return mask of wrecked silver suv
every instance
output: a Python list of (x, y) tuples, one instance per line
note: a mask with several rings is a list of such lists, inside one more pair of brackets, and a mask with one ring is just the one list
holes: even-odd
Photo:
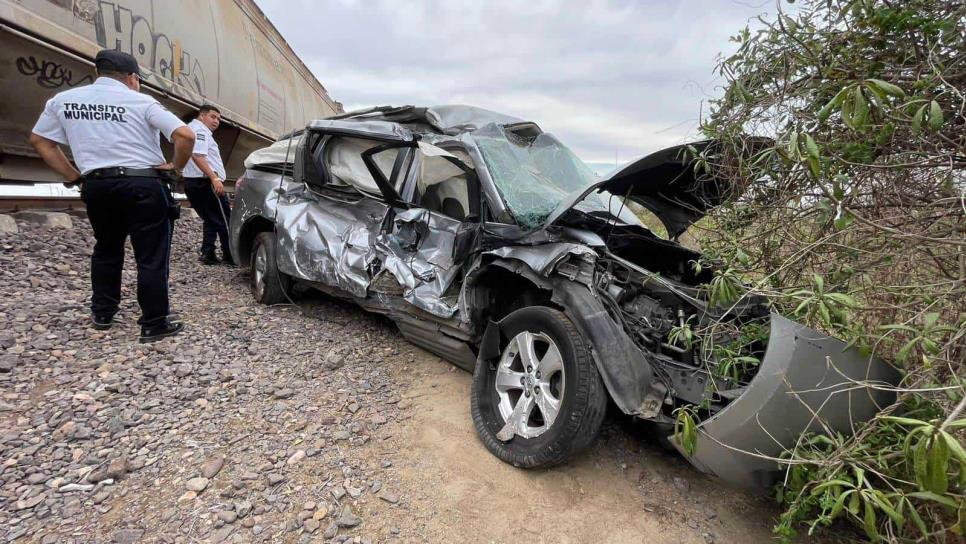
[[(250, 156), (238, 185), (230, 228), (233, 255), (251, 268), (254, 297), (264, 304), (284, 302), (295, 280), (390, 317), (408, 340), (474, 373), (470, 408), (484, 446), (503, 461), (527, 468), (559, 463), (594, 442), (610, 399), (623, 412), (652, 422), (669, 435), (678, 406), (695, 406), (702, 419), (695, 452), (688, 459), (701, 469), (742, 485), (769, 485), (781, 471), (772, 458), (792, 447), (805, 431), (849, 432), (892, 400), (886, 391), (854, 383), (895, 382), (894, 372), (880, 361), (862, 356), (839, 341), (772, 313), (765, 300), (749, 296), (725, 308), (712, 307), (702, 286), (712, 279), (711, 271), (694, 267), (700, 255), (647, 229), (627, 207), (633, 203), (655, 213), (673, 240), (716, 203), (714, 183), (697, 178), (681, 147), (646, 156), (600, 182), (568, 148), (533, 123), (476, 108), (462, 106), (374, 108), (314, 122)], [(756, 327), (765, 333), (748, 344), (761, 363), (745, 372), (718, 372), (723, 360), (698, 346), (672, 338), (688, 325), (698, 327), (711, 322)]]

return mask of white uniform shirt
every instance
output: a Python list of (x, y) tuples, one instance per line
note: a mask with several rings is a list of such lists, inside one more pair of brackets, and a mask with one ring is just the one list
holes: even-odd
[(172, 133), (185, 124), (152, 97), (132, 90), (119, 81), (100, 76), (93, 84), (67, 90), (59, 93), (50, 99), (33, 129), (33, 133), (62, 144), (70, 146), (77, 168), (84, 174), (96, 169), (110, 167), (150, 168), (166, 162), (159, 145), (159, 131), (170, 141)]
[[(212, 131), (199, 120), (195, 119), (186, 125), (194, 131), (196, 137), (194, 147), (192, 154), (205, 155), (208, 163), (211, 168), (223, 181), (227, 175), (220, 154), (219, 146), (213, 137)], [(184, 178), (193, 178), (206, 177), (205, 175), (192, 159), (187, 162), (182, 174)]]

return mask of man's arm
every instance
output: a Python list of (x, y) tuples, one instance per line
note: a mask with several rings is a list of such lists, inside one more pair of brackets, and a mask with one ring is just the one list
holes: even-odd
[(194, 162), (198, 167), (211, 182), (213, 188), (216, 194), (220, 196), (224, 194), (224, 188), (223, 181), (213, 170), (208, 163), (206, 154), (193, 153), (191, 157)]
[(66, 179), (68, 184), (75, 183), (81, 176), (80, 172), (71, 164), (57, 142), (34, 133), (32, 133), (29, 139), (30, 143), (48, 166), (54, 170)]
[(186, 126), (182, 125), (173, 131), (171, 135), (171, 140), (174, 147), (174, 154), (172, 160), (174, 166), (179, 172), (183, 169), (191, 156), (195, 140), (195, 135), (193, 131)]
[(155, 100), (145, 111), (145, 118), (150, 126), (159, 130), (174, 146), (174, 155), (170, 164), (159, 165), (157, 168), (164, 170), (173, 168), (179, 171), (183, 169), (191, 155), (195, 140), (195, 133), (175, 116)]

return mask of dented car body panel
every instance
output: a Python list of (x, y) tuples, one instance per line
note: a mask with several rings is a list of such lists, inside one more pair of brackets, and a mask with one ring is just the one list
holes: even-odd
[[(666, 426), (673, 423), (673, 409), (687, 404), (708, 406), (709, 414), (701, 428), (718, 440), (747, 451), (774, 451), (773, 437), (743, 429), (774, 410), (794, 411), (798, 418), (809, 416), (808, 406), (788, 404), (771, 375), (804, 379), (792, 387), (815, 387), (816, 368), (826, 369), (824, 354), (803, 348), (797, 336), (785, 334), (799, 326), (782, 318), (770, 318), (774, 331), (759, 376), (742, 383), (715, 378), (715, 361), (670, 342), (671, 331), (685, 323), (765, 323), (770, 319), (767, 301), (749, 296), (725, 310), (709, 306), (701, 288), (712, 276), (691, 266), (701, 255), (651, 233), (615, 196), (638, 202), (654, 212), (675, 236), (714, 205), (715, 185), (697, 174), (682, 147), (644, 157), (599, 183), (568, 148), (533, 123), (465, 105), (424, 108), (407, 106), (369, 109), (315, 122), (249, 157), (238, 188), (230, 226), (232, 251), (244, 264), (250, 261), (254, 237), (260, 232), (274, 232), (279, 273), (390, 317), (408, 340), (470, 371), (500, 356), (507, 315), (524, 306), (548, 306), (563, 311), (590, 348), (590, 355), (609, 397), (625, 413)], [(693, 462), (702, 469), (745, 486), (767, 484), (761, 460), (703, 439)], [(842, 394), (817, 391), (829, 413), (851, 413), (856, 421), (864, 420), (889, 401), (886, 394)], [(865, 362), (883, 382), (895, 381), (879, 360)], [(790, 448), (801, 434), (793, 425), (779, 438), (780, 447)], [(813, 331), (814, 342), (838, 342)]]
[[(847, 347), (845, 343), (776, 314), (772, 315), (770, 341), (760, 369), (745, 391), (720, 412), (700, 424), (697, 447), (690, 461), (702, 470), (735, 484), (749, 487), (774, 485), (782, 475), (773, 459), (792, 449), (806, 432), (851, 435), (859, 425), (896, 401), (893, 386), (899, 379), (897, 372), (881, 361), (861, 354), (858, 349)], [(672, 442), (681, 452), (681, 445), (671, 437)], [(879, 387), (866, 387), (860, 383), (868, 383)]]

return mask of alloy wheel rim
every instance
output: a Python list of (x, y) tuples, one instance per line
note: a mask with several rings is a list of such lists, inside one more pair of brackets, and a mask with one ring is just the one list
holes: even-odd
[(525, 331), (516, 335), (503, 351), (495, 373), (494, 386), (499, 400), (498, 408), (505, 425), (504, 429), (524, 438), (534, 438), (546, 432), (554, 423), (559, 413), (564, 393), (565, 378), (562, 355), (555, 342), (546, 334)]
[(265, 249), (263, 245), (259, 245), (254, 259), (254, 283), (256, 292), (256, 296), (260, 299), (264, 293), (265, 289), (265, 279), (267, 268), (267, 257)]

